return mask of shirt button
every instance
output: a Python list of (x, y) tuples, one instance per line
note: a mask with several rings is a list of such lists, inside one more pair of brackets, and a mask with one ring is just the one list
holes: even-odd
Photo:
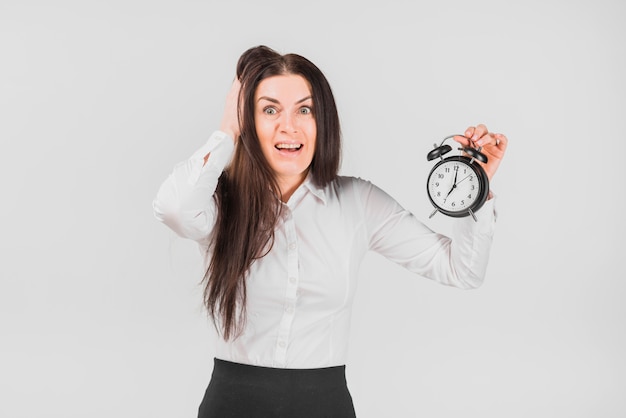
[(289, 306), (285, 308), (285, 312), (289, 314), (292, 314), (294, 312), (294, 308), (291, 306)]
[(296, 245), (295, 243), (291, 243), (288, 248), (290, 249), (288, 250), (295, 250), (297, 246)]
[(295, 284), (296, 282), (296, 278), (294, 277), (290, 277), (289, 279), (289, 283), (291, 284)]
[(286, 342), (282, 340), (278, 342), (278, 344), (280, 348), (285, 348), (286, 346)]

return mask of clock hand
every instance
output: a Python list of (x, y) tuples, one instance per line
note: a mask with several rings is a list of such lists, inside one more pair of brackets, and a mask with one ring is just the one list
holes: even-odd
[(448, 193), (447, 192), (446, 199), (456, 187), (457, 185), (457, 180), (456, 182), (458, 175), (458, 171), (459, 170), (455, 171), (454, 183), (452, 187)]
[(457, 183), (456, 182), (455, 187), (462, 182), (468, 178), (472, 176), (472, 174), (471, 174), (467, 176), (461, 180)]
[(447, 194), (446, 197), (446, 199), (457, 186), (456, 183), (455, 183)]

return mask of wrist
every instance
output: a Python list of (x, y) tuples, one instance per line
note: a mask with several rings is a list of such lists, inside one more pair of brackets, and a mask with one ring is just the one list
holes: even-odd
[(236, 143), (237, 136), (234, 130), (227, 127), (221, 127), (220, 130), (222, 132), (232, 139), (234, 143), (235, 141)]

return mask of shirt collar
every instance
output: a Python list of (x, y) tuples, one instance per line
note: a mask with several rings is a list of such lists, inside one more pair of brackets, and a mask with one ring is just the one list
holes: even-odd
[(324, 187), (320, 187), (315, 184), (310, 173), (309, 173), (304, 181), (303, 186), (311, 192), (315, 196), (326, 206), (327, 201), (326, 190)]
[(324, 187), (320, 187), (315, 184), (310, 173), (309, 173), (303, 182), (292, 195), (286, 205), (292, 209), (296, 207), (305, 196), (310, 193), (316, 198), (323, 204), (326, 205), (327, 203), (327, 193)]

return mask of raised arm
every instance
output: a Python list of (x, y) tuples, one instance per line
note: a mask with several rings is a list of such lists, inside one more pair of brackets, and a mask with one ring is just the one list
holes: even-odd
[(412, 272), (446, 285), (462, 288), (476, 288), (482, 284), (486, 272), (495, 224), (495, 214), (493, 198), (479, 210), (478, 223), (471, 218), (451, 219), (454, 224), (452, 236), (450, 237), (434, 232), (382, 190), (370, 184), (362, 192), (366, 221), (368, 227), (369, 249), (378, 253)]
[(188, 160), (181, 162), (175, 166), (172, 172), (161, 185), (153, 202), (153, 209), (156, 218), (168, 226), (181, 237), (192, 239), (203, 244), (207, 243), (215, 221), (216, 211), (215, 201), (213, 197), (220, 176), (226, 166), (230, 162), (239, 133), (238, 111), (237, 111), (240, 86), (239, 80), (235, 80), (227, 97), (220, 130), (213, 133), (205, 144), (192, 155)]
[(153, 202), (153, 209), (156, 218), (168, 226), (181, 237), (192, 239), (201, 243), (206, 244), (215, 221), (216, 207), (213, 197), (219, 177), (230, 160), (234, 147), (233, 139), (222, 131), (216, 131), (211, 136), (208, 141), (187, 160), (176, 165), (171, 173), (161, 185)]
[[(476, 288), (482, 284), (486, 272), (495, 226), (496, 215), (494, 198), (491, 192), (489, 199), (481, 209), (476, 223), (472, 218), (450, 219), (453, 224), (453, 234), (449, 237), (433, 232), (384, 192), (373, 186), (368, 193), (364, 194), (367, 219), (370, 226), (370, 248), (411, 271), (447, 285), (463, 288)], [(464, 146), (471, 145), (481, 146), (489, 161), (484, 167), (491, 181), (507, 149), (508, 141), (506, 135), (490, 133), (484, 124), (468, 127), (463, 135), (453, 138)], [(470, 144), (467, 138), (471, 138), (474, 144)]]

